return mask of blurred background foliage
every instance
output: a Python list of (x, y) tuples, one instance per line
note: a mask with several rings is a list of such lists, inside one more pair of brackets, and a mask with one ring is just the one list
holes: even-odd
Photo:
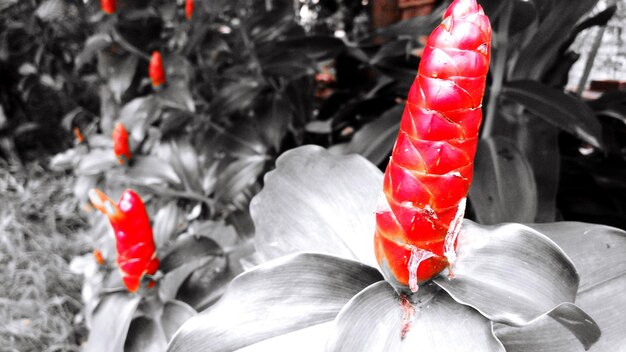
[[(114, 257), (112, 242), (99, 214), (88, 213), (87, 191), (97, 186), (115, 198), (126, 188), (136, 189), (147, 202), (161, 256), (191, 246), (180, 238), (208, 238), (221, 254), (179, 273), (173, 296), (198, 310), (213, 302), (230, 278), (243, 269), (240, 259), (251, 260), (250, 238), (254, 232), (248, 211), (249, 201), (262, 188), (263, 176), (282, 152), (309, 142), (327, 147), (335, 154), (358, 153), (384, 169), (396, 137), (405, 98), (416, 73), (425, 37), (439, 22), (449, 1), (241, 0), (196, 0), (192, 19), (185, 17), (184, 0), (118, 0), (115, 14), (102, 13), (98, 0), (0, 0), (0, 155), (4, 168), (17, 169), (34, 159), (51, 158), (50, 169), (74, 176), (73, 193), (86, 210), (92, 227), (85, 233), (110, 262)], [(484, 104), (484, 117), (468, 216), (483, 223), (582, 220), (626, 228), (626, 144), (626, 93), (623, 86), (589, 99), (565, 90), (570, 70), (580, 55), (571, 46), (583, 29), (603, 28), (623, 4), (613, 2), (554, 0), (480, 0), (494, 27), (493, 57)], [(118, 121), (129, 131), (132, 156), (128, 164), (119, 164), (113, 154), (111, 132)], [(147, 74), (151, 52), (160, 51), (164, 59), (166, 85), (153, 89)], [(94, 309), (107, 288), (86, 305)], [(110, 276), (111, 268), (101, 268), (102, 273)], [(625, 79), (621, 69), (615, 79)]]

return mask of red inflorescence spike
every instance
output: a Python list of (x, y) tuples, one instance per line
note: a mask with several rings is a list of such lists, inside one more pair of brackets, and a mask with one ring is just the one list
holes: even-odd
[[(144, 275), (154, 275), (158, 269), (160, 262), (156, 255), (156, 249), (148, 216), (144, 204), (138, 195), (132, 190), (125, 190), (117, 204), (101, 192), (95, 189), (90, 192), (89, 196), (94, 207), (104, 213), (108, 217), (115, 234), (117, 254), (117, 263), (124, 283), (130, 292), (136, 292), (141, 285), (141, 281)], [(147, 287), (154, 286), (150, 282)]]
[(417, 76), (411, 88), (401, 122), (400, 132), (384, 177), (384, 188), (376, 214), (375, 250), (377, 259), (387, 279), (400, 291), (416, 291), (418, 283), (431, 279), (454, 261), (456, 241), (465, 207), (465, 200), (473, 174), (473, 162), (482, 115), (481, 108), (490, 57), (491, 29), (489, 21), (475, 0), (455, 0), (446, 11), (443, 22), (431, 33), (424, 49)]
[(114, 130), (112, 134), (113, 144), (113, 149), (116, 156), (120, 164), (124, 164), (130, 160), (131, 156), (130, 148), (129, 143), (129, 136), (127, 131), (123, 123), (118, 122), (115, 126)]
[(101, 8), (103, 12), (110, 15), (116, 12), (116, 0), (101, 0)]
[(187, 20), (190, 20), (192, 17), (194, 9), (194, 0), (186, 0), (185, 3), (185, 13)]
[(166, 82), (166, 80), (162, 57), (159, 51), (153, 51), (149, 65), (149, 76), (152, 82), (153, 87), (156, 88), (160, 86)]

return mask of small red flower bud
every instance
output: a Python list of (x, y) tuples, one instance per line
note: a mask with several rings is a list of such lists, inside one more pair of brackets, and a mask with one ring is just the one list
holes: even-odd
[(129, 144), (129, 136), (127, 131), (123, 123), (117, 123), (112, 134), (114, 152), (120, 164), (124, 164), (131, 159), (131, 154)]
[(482, 116), (481, 107), (490, 57), (491, 29), (488, 18), (475, 0), (455, 0), (448, 9), (441, 24), (431, 33), (425, 46), (417, 76), (410, 91), (400, 126), (400, 132), (384, 177), (383, 195), (376, 216), (375, 250), (378, 262), (389, 281), (398, 289), (416, 291), (418, 283), (431, 279), (454, 261), (456, 242), (465, 208), (465, 200), (473, 174), (473, 163)]
[(194, 7), (194, 0), (186, 0), (185, 5), (185, 13), (187, 20), (190, 20), (192, 18)]
[(103, 12), (110, 15), (116, 12), (116, 0), (101, 0), (101, 8)]
[(97, 249), (96, 248), (93, 252), (94, 258), (99, 265), (103, 265), (106, 263), (103, 256), (101, 251)]
[(73, 130), (74, 135), (77, 143), (80, 144), (84, 142), (85, 141), (84, 137), (81, 132), (79, 128), (78, 127), (74, 127)]
[(156, 88), (160, 86), (166, 82), (165, 73), (162, 60), (162, 57), (159, 51), (154, 51), (151, 58), (149, 65), (149, 76), (152, 82), (153, 87)]
[[(148, 215), (144, 204), (138, 195), (132, 190), (124, 191), (117, 205), (102, 192), (93, 188), (89, 193), (89, 197), (94, 207), (103, 213), (108, 217), (116, 238), (117, 262), (124, 284), (130, 292), (135, 292), (139, 289), (143, 275), (154, 275), (158, 269), (160, 262), (156, 255), (156, 249)], [(150, 282), (147, 287), (153, 287), (154, 283)]]

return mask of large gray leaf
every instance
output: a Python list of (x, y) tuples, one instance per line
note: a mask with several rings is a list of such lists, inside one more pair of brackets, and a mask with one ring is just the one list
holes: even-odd
[(108, 170), (114, 167), (118, 163), (112, 150), (94, 149), (84, 156), (80, 160), (75, 171), (77, 175), (82, 176), (96, 175)]
[[(439, 291), (434, 287), (423, 286), (417, 293), (416, 301), (420, 302), (414, 305), (399, 296), (388, 283), (381, 281), (370, 286), (358, 294), (344, 307), (335, 320), (336, 326), (329, 340), (327, 351), (377, 352), (412, 351), (446, 352), (451, 351), (504, 351), (502, 345), (493, 334), (490, 321), (470, 307), (458, 304), (443, 291)], [(404, 332), (406, 337), (401, 337)]]
[(86, 63), (90, 61), (95, 56), (96, 52), (109, 46), (112, 44), (112, 40), (111, 36), (107, 33), (98, 33), (91, 36), (86, 40), (85, 45), (81, 52), (75, 57), (75, 65), (78, 70)]
[(300, 251), (325, 253), (347, 258), (354, 259), (373, 266), (377, 266), (373, 251), (373, 236), (375, 228), (375, 220), (374, 213), (382, 185), (382, 173), (366, 160), (359, 156), (335, 156), (318, 146), (305, 146), (288, 151), (278, 158), (276, 169), (265, 176), (265, 187), (251, 202), (251, 211), (256, 230), (256, 246), (259, 253), (266, 259), (276, 258), (286, 254)]
[(145, 316), (139, 316), (133, 320), (130, 326), (128, 336), (124, 348), (124, 352), (159, 352), (164, 351), (167, 345), (167, 341), (163, 331), (158, 323), (152, 318)]
[(451, 279), (441, 276), (435, 279), (436, 283), (443, 288), (458, 302), (472, 306), (491, 320), (519, 326), (525, 325), (564, 302), (574, 302), (579, 279), (574, 265), (561, 249), (545, 236), (529, 227), (515, 223), (493, 226), (482, 226), (465, 219), (458, 241), (457, 259), (452, 269), (454, 275)]
[(169, 202), (158, 210), (154, 218), (153, 226), (154, 238), (155, 244), (157, 248), (161, 248), (176, 234), (187, 227), (187, 223), (184, 212), (177, 204), (178, 201), (174, 200)]
[(133, 163), (127, 170), (127, 175), (133, 183), (138, 184), (149, 185), (167, 183), (175, 185), (180, 184), (181, 180), (170, 163), (156, 156), (150, 155), (138, 155), (133, 158)]
[(382, 279), (378, 271), (370, 267), (350, 260), (319, 254), (301, 253), (280, 258), (263, 264), (235, 278), (222, 298), (214, 306), (187, 321), (179, 330), (171, 342), (168, 350), (173, 352), (184, 351), (232, 351), (274, 337), (332, 320), (343, 306), (357, 293), (369, 285)]
[(84, 348), (84, 352), (124, 352), (124, 343), (126, 339), (131, 321), (140, 300), (141, 296), (124, 292), (117, 292), (103, 297), (93, 316), (93, 320), (89, 337)]
[(576, 222), (559, 222), (543, 224), (529, 224), (529, 226), (546, 235), (558, 244), (573, 261), (580, 275), (580, 283), (579, 292), (587, 291), (602, 283), (626, 274), (626, 234), (623, 230), (607, 226)]
[(197, 314), (194, 309), (185, 303), (177, 300), (175, 300), (164, 303), (162, 314), (160, 318), (163, 331), (167, 340), (169, 341), (180, 326), (186, 321)]
[(327, 339), (331, 331), (334, 327), (334, 321), (330, 321), (325, 323), (315, 325), (299, 330), (271, 338), (249, 346), (237, 350), (237, 352), (256, 352), (279, 351), (317, 352), (324, 351)]
[(537, 211), (537, 191), (533, 171), (525, 157), (519, 151), (512, 142), (502, 136), (480, 140), (476, 154), (474, 178), (469, 191), (469, 197), (478, 221), (483, 224), (494, 224), (504, 222), (533, 222)]
[(123, 95), (130, 86), (136, 71), (138, 61), (138, 57), (134, 55), (119, 56), (111, 54), (110, 52), (100, 51), (98, 53), (98, 70), (102, 77), (107, 78), (109, 87), (117, 103), (120, 103)]
[(534, 81), (526, 80), (506, 82), (502, 90), (502, 94), (506, 97), (522, 105), (534, 114), (557, 127), (575, 136), (596, 147), (601, 148), (602, 144), (602, 137), (601, 124), (589, 106), (579, 98), (568, 95), (562, 91)]
[[(607, 226), (570, 222), (547, 224), (533, 224), (532, 227), (547, 235), (561, 246), (572, 259), (579, 270), (581, 282), (576, 299), (576, 304), (589, 313), (598, 324), (603, 333), (597, 343), (591, 347), (590, 351), (616, 351), (626, 345), (626, 335), (623, 328), (626, 324), (626, 285), (626, 235), (624, 231)], [(570, 333), (553, 320), (546, 317), (526, 327), (515, 329), (502, 326), (497, 326), (497, 332), (507, 347), (507, 351), (520, 352), (540, 351), (559, 352), (582, 351), (584, 347), (572, 339)]]

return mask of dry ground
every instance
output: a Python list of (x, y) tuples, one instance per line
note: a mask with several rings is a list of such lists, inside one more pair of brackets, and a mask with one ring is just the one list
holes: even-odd
[(89, 251), (88, 243), (78, 233), (87, 223), (79, 214), (71, 191), (73, 177), (48, 171), (39, 164), (29, 164), (24, 171), (12, 171), (0, 159), (0, 351), (78, 351), (86, 336), (86, 330), (80, 319), (81, 301), (80, 294), (82, 277), (70, 273), (68, 264), (72, 257)]

